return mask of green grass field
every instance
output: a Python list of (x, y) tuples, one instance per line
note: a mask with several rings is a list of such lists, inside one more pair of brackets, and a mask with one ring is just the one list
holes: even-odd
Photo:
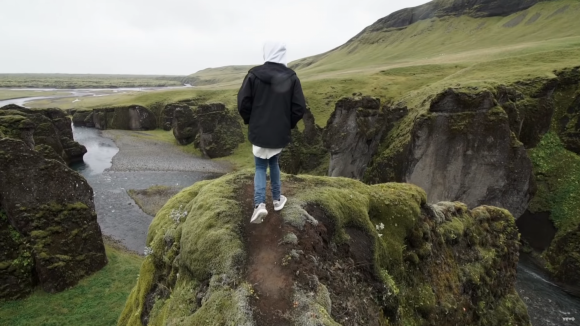
[(107, 326), (116, 325), (118, 317), (123, 309), (126, 299), (137, 279), (143, 258), (134, 254), (124, 252), (111, 246), (106, 247), (109, 264), (100, 271), (89, 277), (82, 280), (78, 285), (73, 288), (57, 294), (48, 294), (39, 289), (28, 298), (18, 301), (0, 302), (0, 325), (21, 326), (41, 325), (46, 326)]
[(192, 82), (188, 76), (167, 76), (145, 75), (119, 75), (97, 74), (0, 74), (0, 87), (7, 88), (55, 88), (64, 89), (87, 88), (107, 88), (130, 87), (155, 87), (178, 86)]

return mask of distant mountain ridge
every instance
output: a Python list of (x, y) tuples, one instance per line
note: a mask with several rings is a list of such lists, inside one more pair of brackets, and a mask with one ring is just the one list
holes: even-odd
[(380, 19), (363, 31), (375, 31), (393, 28), (400, 28), (408, 26), (416, 22), (433, 18), (439, 18), (447, 16), (456, 16), (467, 15), (476, 18), (502, 16), (506, 16), (527, 9), (541, 1), (539, 0), (435, 0), (419, 6), (400, 10)]

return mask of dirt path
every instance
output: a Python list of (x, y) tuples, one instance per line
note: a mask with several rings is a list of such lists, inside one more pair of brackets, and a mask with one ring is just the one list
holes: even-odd
[(245, 200), (243, 210), (248, 219), (244, 223), (247, 251), (249, 256), (246, 274), (246, 280), (252, 285), (256, 295), (252, 300), (252, 304), (255, 308), (254, 317), (258, 326), (266, 326), (275, 325), (279, 326), (292, 325), (288, 315), (291, 308), (292, 282), (292, 276), (289, 269), (282, 266), (285, 250), (279, 243), (284, 236), (282, 216), (273, 209), (271, 197), (267, 199), (267, 209), (269, 213), (262, 224), (253, 224), (249, 222), (253, 209), (253, 189), (251, 184), (244, 188), (244, 196)]

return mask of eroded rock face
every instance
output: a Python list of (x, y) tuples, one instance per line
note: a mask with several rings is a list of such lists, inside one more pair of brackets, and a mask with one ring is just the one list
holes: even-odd
[(363, 177), (366, 167), (376, 152), (386, 126), (386, 122), (384, 114), (381, 110), (379, 99), (368, 97), (360, 98), (345, 98), (338, 101), (324, 131), (323, 137), (324, 145), (331, 155), (328, 175), (335, 177), (339, 176), (359, 179)]
[(553, 267), (556, 279), (576, 287), (577, 294), (580, 294), (580, 273), (578, 272), (580, 269), (580, 224), (577, 228), (568, 232), (563, 236), (555, 240), (547, 252), (546, 256), (549, 262)]
[(176, 107), (173, 111), (174, 115), (172, 120), (172, 124), (173, 134), (177, 141), (182, 145), (187, 145), (193, 143), (199, 131), (199, 128), (194, 112), (188, 105), (184, 106)]
[[(12, 128), (11, 137), (23, 140), (27, 144), (29, 148), (33, 149), (37, 146), (41, 145), (45, 145), (51, 148), (55, 155), (59, 156), (63, 162), (69, 164), (82, 161), (84, 155), (87, 151), (84, 146), (74, 141), (70, 118), (60, 109), (29, 109), (14, 105), (10, 105), (0, 108), (0, 117), (3, 116), (3, 120), (6, 124), (12, 119), (24, 119), (28, 122), (19, 122), (19, 125)], [(42, 153), (48, 154), (47, 159), (54, 156), (48, 153), (46, 148), (43, 148)], [(19, 132), (19, 135), (14, 134)], [(15, 130), (22, 130), (18, 132)]]
[[(518, 234), (513, 217), (505, 210), (487, 206), (469, 210), (464, 204), (444, 202), (428, 206), (425, 192), (410, 184), (383, 184), (370, 186), (352, 179), (305, 176), (290, 177), (285, 182), (286, 191), (293, 199), (276, 219), (270, 216), (258, 227), (249, 223), (246, 215), (253, 210), (252, 193), (253, 172), (227, 174), (219, 179), (196, 184), (169, 200), (152, 222), (147, 241), (151, 253), (144, 261), (137, 283), (118, 321), (118, 325), (231, 325), (373, 325), (530, 325), (526, 307), (514, 289), (519, 246)], [(187, 309), (170, 309), (183, 306)]]
[(576, 153), (576, 154), (580, 154), (580, 67), (576, 67), (576, 68), (565, 70), (558, 74), (559, 87), (561, 90), (557, 96), (560, 101), (561, 109), (558, 116), (559, 121), (559, 135), (567, 149)]
[(327, 150), (323, 147), (322, 137), (323, 129), (316, 124), (314, 117), (307, 106), (303, 119), (304, 129), (301, 133), (297, 128), (292, 130), (292, 141), (281, 153), (279, 164), (283, 172), (294, 174), (311, 172), (319, 167), (327, 157)]
[(145, 107), (137, 105), (129, 106), (93, 109), (92, 111), (79, 111), (74, 114), (73, 119), (74, 126), (82, 126), (100, 129), (101, 130), (109, 129), (130, 130), (153, 130), (157, 128), (157, 123), (155, 114)]
[(497, 206), (508, 209), (514, 216), (521, 216), (525, 211), (532, 195), (531, 188), (532, 166), (523, 145), (513, 138), (508, 119), (504, 111), (497, 107), (493, 95), (487, 91), (475, 95), (458, 93), (449, 90), (431, 102), (430, 116), (417, 120), (413, 134), (410, 162), (404, 179), (425, 189), (433, 201), (450, 200), (464, 201), (470, 208), (485, 204)]
[[(91, 116), (93, 112), (92, 110), (90, 111), (77, 111), (73, 114), (72, 121), (75, 127), (76, 126), (84, 127), (88, 127), (87, 122), (87, 117)], [(94, 127), (95, 126), (90, 126), (90, 127)]]
[(206, 104), (198, 106), (196, 113), (197, 121), (199, 128), (199, 132), (195, 139), (194, 143), (195, 147), (200, 149), (204, 155), (210, 158), (215, 158), (228, 156), (232, 154), (239, 144), (244, 142), (244, 136), (241, 127), (239, 117), (228, 109), (222, 103), (215, 103), (213, 104)]
[(174, 113), (172, 124), (173, 128), (173, 133), (175, 137), (181, 145), (187, 145), (193, 143), (196, 148), (199, 148), (204, 155), (210, 158), (216, 158), (231, 155), (238, 145), (244, 141), (244, 138), (240, 123), (239, 118), (222, 104), (218, 103), (212, 104), (204, 104), (191, 109), (188, 105), (176, 107)]
[(21, 298), (33, 290), (32, 286), (37, 283), (47, 292), (58, 292), (76, 284), (80, 279), (102, 268), (107, 261), (94, 206), (92, 189), (84, 178), (56, 160), (46, 159), (39, 153), (29, 148), (22, 140), (4, 137), (0, 139), (0, 241), (3, 245), (0, 250), (0, 298), (11, 299)]
[(493, 94), (486, 90), (474, 92), (465, 92), (449, 89), (437, 95), (430, 101), (428, 110), (418, 115), (405, 117), (389, 134), (384, 141), (384, 146), (374, 159), (364, 177), (365, 182), (374, 183), (394, 181), (412, 183), (422, 187), (433, 201), (447, 200), (465, 202), (470, 208), (482, 205), (493, 205), (507, 209), (515, 216), (521, 216), (525, 211), (535, 189), (533, 179), (531, 162), (527, 155), (525, 147), (517, 139), (511, 130), (508, 116), (498, 104)]
[(174, 113), (177, 108), (188, 109), (189, 109), (189, 105), (188, 105), (184, 103), (173, 103), (166, 105), (162, 111), (163, 121), (163, 123), (162, 128), (167, 131), (171, 130), (172, 129)]

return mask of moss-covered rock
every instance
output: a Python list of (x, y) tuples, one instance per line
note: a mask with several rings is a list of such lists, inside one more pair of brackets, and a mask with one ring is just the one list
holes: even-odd
[(199, 132), (199, 126), (196, 119), (194, 112), (190, 106), (185, 104), (181, 104), (177, 107), (174, 107), (173, 111), (172, 124), (173, 134), (178, 143), (182, 145), (187, 145), (193, 143), (195, 140), (195, 138)]
[(362, 178), (369, 162), (375, 154), (382, 139), (386, 126), (385, 116), (382, 112), (379, 99), (368, 97), (344, 98), (338, 101), (334, 111), (329, 119), (323, 135), (324, 145), (330, 153), (329, 176), (340, 176), (358, 179)]
[[(102, 268), (107, 262), (99, 226), (97, 222), (93, 199), (93, 191), (84, 178), (56, 160), (46, 159), (39, 153), (27, 147), (23, 141), (11, 138), (1, 138), (0, 144), (0, 211), (2, 211), (0, 225), (0, 238), (4, 245), (0, 251), (0, 276), (3, 286), (0, 292), (3, 298), (18, 298), (30, 292), (33, 284), (38, 283), (46, 292), (57, 292), (74, 285), (82, 278)], [(38, 145), (40, 150), (47, 152), (54, 151), (49, 145)], [(22, 281), (17, 286), (13, 283)], [(12, 240), (6, 239), (9, 234)]]
[(448, 89), (422, 101), (415, 101), (416, 106), (408, 109), (408, 114), (403, 116), (389, 131), (365, 173), (363, 180), (369, 183), (376, 183), (392, 181), (413, 183), (423, 187), (433, 201), (446, 200), (456, 200), (464, 202), (470, 207), (486, 204), (505, 208), (518, 217), (523, 214), (533, 194), (532, 166), (524, 147), (517, 139), (510, 128), (509, 118), (505, 111), (499, 106), (493, 93), (488, 90)]
[[(29, 109), (15, 105), (10, 105), (0, 108), (0, 118), (5, 126), (5, 130), (11, 129), (10, 133), (6, 133), (9, 137), (23, 140), (33, 150), (36, 146), (43, 145), (51, 147), (53, 152), (62, 158), (61, 160), (68, 164), (82, 161), (84, 155), (87, 151), (84, 146), (74, 141), (70, 118), (66, 116), (65, 112), (59, 109), (52, 108), (48, 109)], [(38, 148), (46, 149), (43, 146)], [(49, 152), (42, 151), (46, 154)]]
[(157, 120), (155, 115), (148, 109), (142, 106), (136, 105), (127, 106), (111, 107), (94, 109), (91, 114), (84, 119), (85, 126), (90, 127), (90, 125), (87, 120), (92, 117), (92, 124), (95, 128), (103, 130), (107, 129), (130, 130), (152, 130), (157, 128)]
[(228, 156), (232, 154), (239, 144), (244, 142), (244, 136), (241, 127), (239, 116), (226, 108), (224, 104), (218, 103), (206, 104), (198, 106), (195, 112), (196, 118), (199, 128), (199, 132), (196, 137), (194, 143), (195, 147), (200, 149), (203, 154), (210, 158), (216, 158)]
[(87, 117), (92, 114), (93, 114), (93, 110), (84, 110), (82, 111), (76, 111), (73, 115), (72, 121), (75, 126), (80, 127), (94, 127), (92, 126), (88, 126), (87, 124), (88, 122)]
[(217, 158), (231, 155), (238, 145), (244, 141), (244, 137), (238, 116), (226, 108), (224, 104), (219, 103), (203, 104), (193, 108), (185, 103), (179, 103), (174, 106), (172, 126), (173, 126), (173, 133), (177, 141), (182, 145), (187, 145), (193, 142), (195, 147), (201, 150), (204, 156), (211, 158)]
[[(284, 176), (284, 186), (290, 199), (281, 215), (271, 213), (262, 225), (253, 228), (248, 222), (252, 208), (252, 173), (240, 172), (212, 181), (203, 181), (183, 190), (166, 204), (151, 223), (147, 240), (148, 254), (118, 325), (263, 325), (264, 316), (276, 312), (259, 310), (286, 299), (261, 296), (260, 287), (248, 281), (253, 260), (274, 249), (265, 241), (263, 247), (251, 247), (250, 230), (269, 228), (282, 229), (277, 247), (287, 255), (263, 261), (267, 270), (276, 269), (284, 275), (278, 289), (292, 293), (287, 311), (278, 312), (289, 324), (302, 325), (529, 325), (528, 311), (514, 289), (519, 245), (514, 219), (507, 210), (486, 206), (470, 210), (463, 204), (446, 202), (428, 206), (425, 192), (416, 186), (405, 184), (382, 184), (369, 186), (352, 179), (298, 176)], [(297, 237), (294, 241), (280, 241), (290, 233)]]
[(303, 119), (304, 127), (303, 132), (296, 128), (292, 130), (292, 141), (282, 152), (280, 158), (280, 166), (283, 172), (292, 174), (305, 173), (315, 173), (319, 171), (326, 176), (328, 168), (321, 172), (320, 165), (325, 166), (325, 163), (328, 159), (328, 151), (324, 148), (322, 138), (323, 129), (316, 124), (314, 117), (307, 106)]
[(162, 123), (162, 128), (167, 131), (171, 130), (172, 129), (174, 113), (177, 108), (188, 109), (189, 109), (189, 105), (188, 105), (184, 103), (170, 103), (172, 104), (168, 104), (163, 108), (162, 113), (163, 122)]

